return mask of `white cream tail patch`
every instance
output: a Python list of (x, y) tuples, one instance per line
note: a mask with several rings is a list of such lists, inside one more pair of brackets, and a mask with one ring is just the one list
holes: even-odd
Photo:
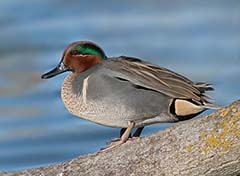
[(176, 115), (180, 116), (184, 116), (188, 115), (195, 114), (205, 109), (204, 107), (196, 105), (186, 100), (177, 99), (175, 102), (175, 111)]

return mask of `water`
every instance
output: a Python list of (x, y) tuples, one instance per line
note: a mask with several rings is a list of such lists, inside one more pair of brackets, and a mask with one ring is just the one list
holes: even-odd
[[(0, 171), (10, 171), (36, 167), (68, 160), (79, 155), (97, 151), (104, 146), (106, 142), (118, 135), (119, 130), (101, 126), (76, 118), (68, 113), (60, 100), (60, 88), (62, 81), (66, 74), (47, 81), (40, 80), (40, 75), (52, 68), (57, 64), (66, 45), (75, 40), (91, 40), (101, 44), (108, 56), (129, 55), (143, 58), (148, 61), (164, 66), (189, 77), (193, 80), (211, 82), (217, 90), (211, 94), (219, 105), (226, 105), (240, 98), (240, 2), (236, 0), (214, 0), (210, 2), (184, 1), (140, 1), (134, 0), (112, 1), (108, 0), (100, 1), (78, 1), (74, 0), (66, 1), (50, 1), (44, 0), (36, 2), (30, 1), (8, 0), (10, 1), (0, 1), (0, 111)], [(145, 129), (143, 135), (147, 135), (169, 126), (167, 123), (163, 125), (154, 125)]]

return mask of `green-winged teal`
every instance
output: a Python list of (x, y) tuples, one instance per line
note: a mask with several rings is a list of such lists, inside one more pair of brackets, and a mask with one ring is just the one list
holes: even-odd
[(126, 142), (130, 136), (133, 128), (138, 128), (134, 135), (139, 137), (144, 126), (157, 123), (163, 123), (176, 122), (192, 118), (207, 109), (216, 107), (209, 101), (205, 91), (214, 90), (210, 84), (194, 82), (183, 76), (165, 68), (141, 60), (137, 58), (124, 56), (108, 58), (100, 47), (93, 42), (85, 41), (80, 41), (70, 44), (65, 50), (61, 60), (56, 68), (42, 76), (43, 80), (67, 71), (73, 72), (65, 78), (62, 87), (61, 95), (64, 104), (70, 113), (77, 116), (105, 126), (122, 128), (121, 133), (121, 138), (117, 141), (113, 142), (108, 148), (109, 149)]

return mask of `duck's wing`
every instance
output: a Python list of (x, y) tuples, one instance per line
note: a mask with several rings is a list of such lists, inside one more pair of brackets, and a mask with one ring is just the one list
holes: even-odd
[(146, 62), (136, 58), (122, 56), (118, 58), (113, 58), (109, 60), (105, 67), (110, 70), (113, 77), (130, 82), (138, 88), (148, 89), (162, 93), (170, 97), (178, 99), (187, 99), (192, 101), (199, 105), (210, 106), (214, 105), (209, 101), (209, 96), (205, 94), (205, 91), (214, 90), (210, 84), (202, 83), (195, 83), (183, 76), (165, 68)]

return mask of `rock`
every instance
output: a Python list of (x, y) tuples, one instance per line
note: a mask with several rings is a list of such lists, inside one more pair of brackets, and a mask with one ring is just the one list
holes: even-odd
[(138, 175), (158, 175), (166, 176), (179, 175), (184, 176), (189, 175), (193, 176), (206, 175), (204, 176), (240, 175), (240, 99), (227, 107), (221, 109), (209, 115), (202, 117), (179, 123), (174, 126), (146, 137), (136, 140), (132, 142), (128, 142), (119, 147), (104, 153), (97, 153), (80, 156), (70, 161), (44, 167), (20, 171), (12, 173), (2, 173), (0, 176), (30, 175), (45, 176), (91, 175), (122, 175), (124, 176), (129, 175), (133, 176)]

